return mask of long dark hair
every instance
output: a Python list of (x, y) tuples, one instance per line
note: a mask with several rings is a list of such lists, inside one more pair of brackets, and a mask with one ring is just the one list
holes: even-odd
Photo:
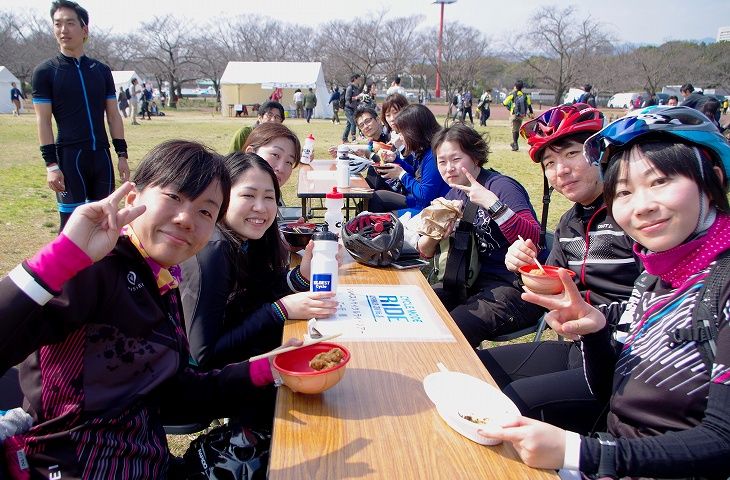
[(433, 113), (426, 106), (418, 104), (410, 104), (398, 112), (399, 113), (395, 121), (398, 131), (402, 136), (408, 151), (420, 156), (430, 148), (433, 137), (441, 128)]
[[(264, 302), (269, 302), (275, 300), (274, 287), (279, 280), (286, 272), (288, 267), (286, 251), (279, 232), (277, 219), (272, 224), (260, 239), (249, 239), (245, 246), (241, 238), (230, 228), (223, 221), (219, 222), (219, 228), (223, 236), (227, 239), (234, 250), (236, 261), (236, 272), (237, 294), (246, 294), (248, 298), (261, 299), (256, 305), (248, 305), (253, 309), (257, 308)], [(264, 159), (253, 153), (234, 152), (225, 157), (225, 165), (231, 177), (231, 184), (235, 185), (239, 178), (251, 169), (256, 168), (269, 175), (274, 186), (277, 205), (281, 197), (280, 187), (273, 169)]]

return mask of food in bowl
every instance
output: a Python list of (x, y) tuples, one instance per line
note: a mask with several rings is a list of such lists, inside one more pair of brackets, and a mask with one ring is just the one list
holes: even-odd
[[(544, 272), (536, 265), (526, 265), (519, 268), (522, 282), (528, 290), (535, 293), (542, 294), (560, 294), (563, 290), (563, 286), (562, 282), (558, 276), (559, 267), (547, 265), (543, 266)], [(571, 277), (575, 277), (575, 271), (567, 270)]]
[(310, 367), (318, 371), (333, 367), (339, 364), (345, 356), (340, 348), (335, 348), (325, 352), (317, 354), (309, 363)]
[(305, 248), (308, 243), (311, 239), (317, 228), (317, 225), (313, 223), (301, 222), (280, 223), (279, 228), (290, 251), (295, 252)]
[[(344, 376), (345, 368), (351, 357), (348, 349), (341, 345), (328, 342), (319, 343), (277, 355), (273, 361), (273, 366), (281, 376), (283, 381), (292, 391), (307, 394), (315, 394), (323, 392), (337, 384)], [(310, 361), (318, 354), (327, 352), (336, 348), (340, 350), (345, 354), (339, 363), (331, 367), (320, 370), (315, 370), (310, 365)]]
[(470, 414), (464, 414), (460, 412), (457, 412), (460, 417), (466, 420), (476, 424), (486, 424), (490, 422), (490, 419), (487, 417), (480, 417)]

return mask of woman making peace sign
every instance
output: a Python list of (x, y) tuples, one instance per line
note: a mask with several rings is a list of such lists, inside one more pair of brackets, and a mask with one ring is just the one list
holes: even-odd
[[(473, 232), (479, 257), (480, 269), (477, 279), (467, 290), (466, 302), (460, 302), (458, 293), (439, 284), (434, 285), (434, 289), (471, 345), (475, 348), (483, 340), (514, 331), (536, 322), (542, 312), (539, 308), (520, 299), (521, 290), (516, 283), (517, 277), (505, 267), (505, 256), (509, 246), (520, 236), (532, 239), (536, 245), (539, 240), (540, 227), (526, 191), (520, 183), (491, 169), (484, 169), (490, 149), (484, 138), (472, 128), (458, 124), (436, 133), (432, 145), (436, 155), (438, 171), (443, 179), (451, 188), (445, 198), (472, 202), (478, 206), (473, 221)], [(432, 257), (436, 252), (440, 241), (427, 236), (420, 236), (417, 246), (423, 256)]]

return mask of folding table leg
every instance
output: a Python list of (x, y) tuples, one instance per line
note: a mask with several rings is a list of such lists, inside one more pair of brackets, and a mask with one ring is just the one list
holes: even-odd
[(302, 201), (302, 216), (306, 222), (306, 219), (307, 221), (309, 217), (307, 208), (308, 204), (308, 199), (304, 196), (301, 201)]

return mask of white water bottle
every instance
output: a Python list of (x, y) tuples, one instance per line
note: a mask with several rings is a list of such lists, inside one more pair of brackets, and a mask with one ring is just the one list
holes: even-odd
[(337, 236), (330, 231), (315, 233), (312, 238), (314, 242), (313, 256), (311, 261), (310, 272), (310, 292), (336, 292), (338, 284), (338, 263), (336, 257), (338, 249), (338, 245)]
[(324, 219), (328, 226), (328, 231), (333, 233), (338, 237), (343, 224), (344, 218), (342, 213), (342, 209), (344, 206), (344, 197), (342, 193), (338, 192), (337, 187), (333, 187), (332, 191), (326, 194), (325, 201), (326, 213), (325, 211)]
[(306, 137), (303, 147), (301, 157), (301, 163), (308, 164), (312, 163), (315, 141), (315, 139), (311, 133)]
[(339, 145), (337, 151), (338, 157), (336, 167), (336, 185), (340, 188), (349, 188), (350, 184), (349, 159), (349, 147), (346, 145)]

